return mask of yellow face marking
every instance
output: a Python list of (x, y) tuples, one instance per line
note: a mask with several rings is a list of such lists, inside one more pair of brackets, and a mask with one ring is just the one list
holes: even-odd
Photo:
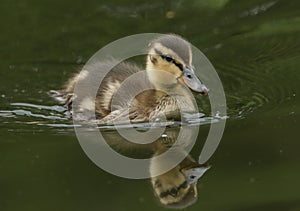
[[(165, 85), (166, 84), (178, 83), (176, 79), (182, 76), (182, 70), (172, 62), (168, 62), (167, 60), (162, 58), (162, 56), (157, 54), (157, 50), (158, 51), (163, 55), (167, 55), (171, 57), (177, 64), (182, 66), (183, 67), (187, 65), (184, 62), (174, 51), (168, 48), (167, 48), (159, 43), (155, 43), (151, 49), (149, 53), (147, 64), (147, 70), (154, 70), (151, 76), (149, 77), (153, 79), (152, 83), (153, 82), (155, 84), (160, 81), (162, 77), (163, 79), (163, 73), (157, 72), (155, 71), (162, 71), (167, 72), (173, 75), (173, 79), (168, 78), (168, 81), (164, 81)], [(152, 75), (155, 74), (155, 76)]]

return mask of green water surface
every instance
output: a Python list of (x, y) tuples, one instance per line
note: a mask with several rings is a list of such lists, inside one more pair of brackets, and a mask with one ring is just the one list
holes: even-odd
[[(204, 52), (216, 69), (222, 81), (227, 98), (228, 116), (225, 132), (219, 147), (211, 159), (212, 168), (198, 184), (199, 200), (186, 210), (281, 211), (300, 211), (300, 135), (299, 131), (300, 57), (300, 0), (190, 0), (142, 1), (134, 0), (92, 1), (24, 0), (2, 0), (0, 8), (1, 17), (0, 54), (0, 211), (33, 210), (110, 210), (114, 211), (149, 210), (166, 210), (153, 196), (153, 191), (148, 180), (130, 180), (111, 175), (94, 165), (83, 152), (76, 138), (72, 124), (66, 117), (57, 103), (45, 93), (52, 89), (60, 89), (69, 76), (76, 71), (99, 49), (110, 42), (128, 35), (147, 32), (180, 34)], [(25, 106), (25, 102), (33, 105), (54, 106), (46, 108)], [(200, 128), (204, 135), (210, 129), (207, 124)], [(194, 157), (199, 156), (200, 149), (194, 149), (192, 153)], [(203, 139), (200, 132), (199, 143)]]

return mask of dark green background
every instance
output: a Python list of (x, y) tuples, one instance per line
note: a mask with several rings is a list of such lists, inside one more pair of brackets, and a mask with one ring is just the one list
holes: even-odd
[[(12, 105), (11, 103), (27, 103), (50, 106), (57, 104), (45, 94), (49, 89), (59, 89), (69, 76), (78, 69), (100, 48), (110, 42), (127, 35), (149, 32), (180, 34), (205, 53), (217, 70), (224, 86), (228, 103), (229, 118), (221, 144), (210, 161), (213, 167), (198, 184), (199, 194), (198, 202), (186, 210), (232, 210), (236, 211), (259, 210), (300, 210), (299, 102), (300, 58), (300, 0), (217, 0), (185, 1), (181, 0), (167, 1), (102, 1), (14, 0), (2, 0), (0, 8), (1, 19), (0, 54), (0, 211), (19, 210), (165, 210), (154, 198), (149, 181), (122, 179), (102, 171), (89, 160), (81, 149), (69, 121), (56, 119), (65, 116), (60, 112)], [(170, 10), (175, 15), (172, 19), (165, 16)], [(194, 150), (194, 157), (199, 156), (198, 151)], [(204, 125), (202, 130), (207, 131), (209, 127)], [(34, 116), (40, 114), (45, 116)]]

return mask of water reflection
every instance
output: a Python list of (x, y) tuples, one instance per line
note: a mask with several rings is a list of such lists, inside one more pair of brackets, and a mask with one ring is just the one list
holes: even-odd
[[(162, 205), (171, 208), (183, 208), (191, 205), (196, 202), (198, 197), (197, 182), (210, 167), (208, 164), (199, 164), (188, 152), (191, 148), (193, 144), (191, 131), (197, 126), (185, 125), (186, 126), (167, 127), (163, 134), (155, 142), (148, 144), (138, 144), (129, 142), (117, 133), (102, 133), (107, 143), (117, 152), (130, 157), (137, 158), (151, 158), (149, 168), (151, 184), (154, 191), (154, 195)], [(173, 165), (174, 167), (162, 174), (158, 173)], [(183, 158), (179, 163), (174, 166), (174, 161), (179, 158)], [(168, 156), (157, 158), (165, 152), (169, 152)], [(180, 135), (185, 138), (179, 138)]]

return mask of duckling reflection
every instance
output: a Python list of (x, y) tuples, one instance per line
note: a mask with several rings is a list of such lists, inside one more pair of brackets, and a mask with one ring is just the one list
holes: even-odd
[[(171, 208), (184, 208), (189, 206), (196, 202), (198, 197), (197, 184), (198, 181), (210, 167), (208, 164), (200, 164), (187, 153), (187, 150), (193, 143), (189, 141), (193, 138), (193, 130), (192, 126), (184, 126), (180, 127), (168, 127), (158, 140), (150, 144), (137, 144), (126, 141), (120, 136), (116, 134), (105, 134), (105, 137), (108, 143), (117, 151), (127, 156), (138, 158), (142, 158), (151, 157), (149, 168), (151, 179), (151, 185), (154, 191), (154, 195), (162, 205)], [(174, 165), (174, 160), (179, 157), (183, 158), (182, 161), (166, 172), (162, 174), (157, 174), (157, 172), (162, 172), (165, 167)], [(161, 159), (153, 159), (168, 151), (170, 155)], [(181, 140), (178, 139), (181, 133)]]
[[(189, 143), (185, 142), (176, 144), (176, 146), (170, 149), (171, 146), (174, 146), (175, 142), (178, 137), (174, 134), (178, 132), (179, 128), (177, 131), (169, 131), (160, 138), (159, 143), (156, 147), (156, 151), (153, 156), (154, 157), (169, 150), (172, 150), (172, 155), (167, 157), (157, 163), (153, 158), (149, 168), (151, 175), (155, 174), (155, 172), (159, 171), (164, 167), (172, 163), (172, 158), (182, 155), (185, 157), (180, 163), (170, 170), (158, 176), (152, 176), (151, 177), (151, 183), (155, 193), (155, 196), (159, 199), (160, 203), (170, 208), (184, 208), (196, 202), (198, 196), (197, 187), (197, 182), (200, 177), (211, 167), (206, 164), (200, 164), (193, 159), (191, 155), (187, 155), (185, 149)], [(182, 127), (181, 129), (185, 130), (186, 135), (190, 135), (190, 127)]]
[[(196, 202), (198, 196), (197, 187), (197, 181), (210, 167), (209, 165), (205, 164), (202, 165), (197, 163), (189, 154), (183, 161), (174, 168), (167, 172), (159, 176), (151, 177), (151, 183), (153, 187), (156, 196), (162, 204), (168, 207), (173, 208), (184, 208)], [(152, 168), (159, 168), (159, 164), (155, 163), (151, 163), (150, 168), (150, 173), (155, 170)]]

